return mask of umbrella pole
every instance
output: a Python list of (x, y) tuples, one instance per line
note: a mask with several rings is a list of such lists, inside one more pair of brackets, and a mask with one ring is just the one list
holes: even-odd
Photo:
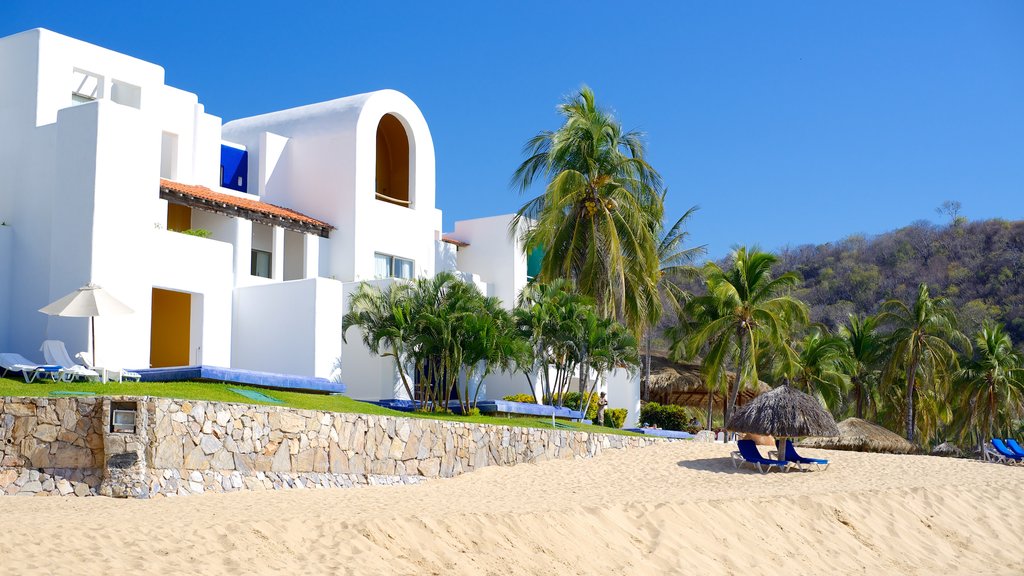
[(95, 323), (94, 317), (90, 316), (91, 347), (92, 349), (92, 362), (94, 369), (96, 365), (96, 356), (95, 333)]

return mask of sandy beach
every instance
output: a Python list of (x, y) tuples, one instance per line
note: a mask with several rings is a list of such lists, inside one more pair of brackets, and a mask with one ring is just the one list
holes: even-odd
[(1024, 541), (1024, 469), (966, 460), (807, 450), (834, 461), (828, 471), (763, 475), (733, 468), (728, 459), (729, 447), (715, 444), (668, 443), (637, 450), (608, 452), (596, 459), (489, 468), (455, 478), (412, 486), (217, 494), (141, 501), (100, 498), (0, 498), (6, 532), (0, 540), (0, 572), (7, 574), (205, 573), (234, 574), (514, 574), (681, 573), (736, 574), (823, 573), (850, 574), (1024, 574), (1024, 558), (1017, 543)]

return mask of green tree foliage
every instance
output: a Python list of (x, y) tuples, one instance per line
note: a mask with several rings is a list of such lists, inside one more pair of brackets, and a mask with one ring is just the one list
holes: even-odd
[(737, 375), (727, 395), (724, 415), (727, 422), (735, 406), (740, 390), (754, 385), (758, 380), (758, 357), (768, 351), (787, 354), (785, 343), (793, 326), (808, 322), (805, 304), (789, 295), (800, 279), (790, 271), (773, 278), (772, 267), (778, 261), (774, 255), (754, 249), (742, 247), (734, 251), (726, 269), (710, 262), (702, 269), (707, 293), (691, 300), (688, 310), (693, 320), (693, 329), (677, 335), (686, 340), (672, 343), (675, 350), (685, 350), (686, 356), (693, 357), (703, 348), (702, 372), (707, 382), (722, 383), (727, 381), (726, 372), (733, 365), (736, 369)]
[[(955, 312), (945, 298), (931, 296), (927, 285), (920, 284), (916, 297), (909, 305), (899, 300), (890, 300), (882, 305), (879, 321), (891, 329), (888, 338), (891, 354), (883, 372), (883, 383), (892, 386), (899, 380), (905, 383), (903, 399), (905, 404), (903, 412), (907, 440), (914, 442), (920, 424), (927, 440), (943, 419), (940, 413), (948, 411), (948, 405), (943, 400), (947, 394), (951, 375), (958, 367), (958, 355), (954, 346), (969, 352), (971, 343), (957, 329)], [(916, 396), (919, 386), (923, 386), (922, 395), (922, 423), (918, 420)]]
[(579, 293), (593, 299), (600, 316), (622, 320), (637, 334), (661, 315), (661, 305), (657, 290), (658, 271), (656, 230), (663, 217), (660, 176), (646, 161), (642, 134), (625, 130), (614, 116), (597, 106), (594, 94), (588, 87), (584, 88), (557, 107), (564, 124), (557, 130), (540, 132), (524, 145), (525, 159), (512, 178), (513, 185), (523, 192), (529, 190), (535, 181), (544, 181), (544, 193), (524, 203), (510, 228), (518, 231), (522, 221), (528, 225), (523, 244), (527, 253), (542, 247), (544, 255), (538, 279), (542, 282), (564, 279), (573, 281)]
[(963, 409), (958, 414), (958, 427), (964, 436), (973, 431), (980, 442), (985, 442), (997, 434), (1007, 437), (1024, 416), (1024, 356), (1014, 350), (1012, 341), (1002, 325), (987, 322), (975, 338), (975, 352), (973, 358), (955, 375), (954, 386), (955, 404)]
[(850, 314), (846, 325), (842, 326), (838, 334), (847, 347), (847, 354), (850, 360), (849, 369), (850, 382), (853, 394), (854, 415), (862, 420), (865, 416), (865, 405), (871, 403), (877, 388), (879, 369), (885, 350), (881, 336), (878, 331), (878, 319), (874, 316), (859, 316)]
[(866, 315), (875, 313), (883, 302), (893, 299), (908, 302), (914, 298), (919, 284), (926, 283), (934, 294), (946, 297), (961, 316), (960, 330), (972, 334), (979, 330), (984, 320), (990, 319), (1005, 325), (1006, 331), (1018, 345), (1024, 341), (1024, 221), (991, 220), (968, 222), (958, 215), (950, 215), (950, 223), (940, 226), (922, 221), (903, 228), (873, 237), (854, 236), (835, 242), (815, 246), (807, 245), (782, 250), (779, 255), (781, 268), (795, 271), (803, 277), (803, 284), (794, 294), (809, 304), (812, 321), (825, 323), (834, 330), (845, 323), (848, 314)]

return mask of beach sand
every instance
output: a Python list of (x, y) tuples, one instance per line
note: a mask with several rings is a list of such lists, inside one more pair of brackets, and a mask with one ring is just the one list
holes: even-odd
[(668, 443), (631, 451), (610, 450), (595, 459), (488, 468), (452, 479), (434, 480), (415, 486), (215, 494), (143, 501), (96, 498), (1, 498), (0, 573), (5, 574), (498, 574), (1024, 574), (1024, 468), (945, 458), (804, 450), (833, 460), (828, 471), (763, 475), (747, 470), (736, 471), (728, 461), (729, 447), (715, 444)]

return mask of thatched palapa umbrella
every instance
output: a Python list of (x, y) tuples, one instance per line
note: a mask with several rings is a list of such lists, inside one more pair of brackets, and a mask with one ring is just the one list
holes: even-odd
[[(701, 364), (670, 361), (664, 354), (651, 354), (651, 364), (650, 375), (647, 385), (647, 400), (663, 404), (704, 408), (709, 412), (708, 425), (710, 428), (712, 407), (720, 407), (724, 405), (725, 397), (720, 391), (710, 391), (701, 373)], [(765, 383), (759, 381), (756, 387), (741, 390), (736, 405), (743, 405), (759, 395), (768, 392), (771, 388)], [(735, 378), (735, 372), (726, 374), (730, 384)]]
[(806, 438), (799, 445), (817, 448), (869, 452), (880, 452), (900, 454), (906, 454), (914, 451), (914, 446), (903, 437), (873, 423), (857, 418), (848, 418), (838, 424), (839, 433), (838, 437), (824, 438)]
[(781, 459), (785, 457), (785, 439), (809, 436), (838, 436), (840, 432), (831, 414), (813, 397), (789, 386), (787, 379), (783, 384), (767, 393), (759, 396), (746, 405), (739, 408), (730, 419), (726, 427), (733, 431), (775, 436)]

